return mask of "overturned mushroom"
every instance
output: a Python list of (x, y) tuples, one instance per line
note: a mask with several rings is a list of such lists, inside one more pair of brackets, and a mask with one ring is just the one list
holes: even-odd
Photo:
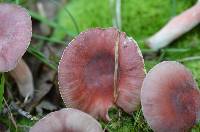
[(144, 80), (143, 85), (141, 91), (141, 99), (142, 109), (145, 117), (147, 121), (150, 126), (154, 131), (165, 132), (169, 131), (178, 132), (188, 131), (199, 119), (200, 102), (200, 94), (196, 83), (191, 74), (184, 66), (179, 63), (171, 61), (167, 61), (161, 63), (157, 65), (149, 72)]
[(200, 23), (200, 1), (198, 1), (194, 6), (189, 9), (185, 11), (179, 15), (173, 18), (159, 31), (154, 35), (146, 40), (147, 43), (152, 49), (157, 50), (166, 46), (179, 37), (190, 30), (194, 27)]
[(64, 109), (54, 112), (51, 113), (46, 116), (42, 119), (37, 122), (30, 130), (30, 132), (101, 132), (103, 131), (100, 124), (92, 117), (89, 115), (81, 111), (75, 109), (69, 108), (64, 108)]
[[(108, 109), (115, 104), (120, 107), (125, 111), (129, 113), (136, 109), (140, 102), (140, 91), (143, 80), (145, 75), (144, 70), (144, 65), (143, 58), (139, 49), (135, 41), (130, 38), (126, 37), (125, 32), (120, 32), (114, 28), (102, 29), (98, 28), (94, 28), (82, 33), (72, 41), (64, 51), (59, 65), (58, 76), (59, 80), (60, 92), (63, 99), (66, 105), (75, 108), (77, 108), (86, 112), (97, 118), (99, 117), (105, 120), (109, 120), (108, 113)], [(116, 68), (115, 60), (116, 54), (114, 53), (118, 53), (118, 66), (117, 71), (117, 77), (114, 78), (114, 72)], [(115, 80), (117, 90), (114, 90)], [(118, 91), (116, 92), (118, 96), (114, 96), (114, 92)], [(117, 48), (119, 52), (115, 52)], [(118, 48), (114, 47), (118, 46)]]
[[(17, 5), (13, 4), (9, 4), (1, 3), (0, 6), (0, 72), (7, 72), (11, 70), (13, 70), (11, 75), (15, 75), (13, 77), (15, 78), (19, 87), (22, 86), (25, 86), (18, 89), (20, 89), (20, 93), (25, 97), (29, 96), (34, 93), (33, 92), (33, 88), (32, 75), (29, 69), (24, 61), (20, 61), (22, 57), (29, 45), (31, 40), (32, 32), (32, 25), (31, 18), (27, 11), (23, 8)], [(15, 69), (15, 68), (18, 63), (19, 62), (20, 62), (19, 66)], [(24, 89), (25, 93), (24, 95), (21, 89)], [(27, 89), (26, 89), (28, 85), (31, 86)], [(19, 85), (23, 83), (25, 84), (23, 85)], [(20, 73), (19, 71), (20, 68)], [(22, 76), (20, 75), (23, 74)], [(17, 80), (16, 78), (17, 75)], [(19, 78), (22, 77), (24, 78)]]

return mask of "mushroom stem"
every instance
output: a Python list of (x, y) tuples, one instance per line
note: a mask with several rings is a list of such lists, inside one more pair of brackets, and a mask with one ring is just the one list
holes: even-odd
[(25, 61), (21, 59), (16, 67), (16, 68), (11, 71), (10, 70), (10, 74), (15, 80), (19, 89), (20, 94), (26, 99), (23, 101), (27, 102), (28, 98), (33, 96), (34, 87), (32, 74), (28, 66)]
[(194, 6), (189, 9), (188, 9), (179, 15), (170, 20), (163, 28), (154, 35), (147, 39), (147, 41), (146, 41), (149, 47), (155, 50), (159, 50), (159, 49), (164, 47), (166, 46), (179, 37), (190, 30), (194, 27), (200, 23), (200, 1), (198, 0), (198, 1)]
[(117, 100), (118, 94), (117, 79), (118, 81), (118, 69), (119, 61), (118, 63), (119, 53), (119, 45), (120, 33), (118, 33), (118, 35), (117, 39), (115, 43), (115, 61), (114, 76), (114, 102), (118, 101)]
[(121, 0), (110, 0), (110, 7), (113, 18), (112, 17), (113, 26), (119, 29), (120, 31), (121, 29)]
[(120, 31), (121, 29), (121, 0), (116, 0), (116, 18), (115, 22), (116, 26)]

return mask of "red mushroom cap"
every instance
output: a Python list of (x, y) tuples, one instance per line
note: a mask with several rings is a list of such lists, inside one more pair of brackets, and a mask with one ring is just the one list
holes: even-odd
[(2, 3), (4, 4), (0, 4), (0, 72), (6, 72), (11, 70), (15, 68), (18, 62), (21, 58), (25, 52), (31, 40), (32, 32), (32, 25), (31, 18), (27, 11), (23, 8), (17, 5), (13, 4), (8, 4)]
[(47, 115), (36, 123), (30, 130), (30, 132), (101, 132), (103, 131), (100, 124), (91, 116), (81, 111), (74, 109), (70, 108), (66, 108), (55, 112), (51, 112), (51, 113)]
[(196, 83), (191, 74), (184, 66), (179, 63), (171, 61), (167, 61), (161, 63), (157, 65), (149, 72), (144, 80), (141, 92), (141, 99), (142, 109), (145, 117), (148, 123), (154, 131), (165, 132), (179, 132), (188, 131), (195, 123), (198, 119), (200, 105), (199, 104), (200, 95)]
[(58, 75), (60, 90), (63, 99), (66, 105), (75, 108), (77, 108), (91, 114), (96, 118), (100, 117), (105, 120), (109, 120), (108, 113), (109, 108), (113, 106), (114, 102), (113, 94), (114, 90), (113, 86), (114, 82), (115, 56), (115, 45), (117, 40), (119, 40), (119, 46), (118, 55), (119, 53), (118, 83), (117, 81), (118, 87), (119, 95), (117, 99), (116, 104), (127, 112), (133, 112), (140, 102), (140, 89), (145, 75), (144, 71), (144, 67), (143, 58), (141, 54), (135, 41), (129, 38), (127, 38), (124, 32), (120, 32), (114, 28), (102, 29), (98, 28), (94, 28), (82, 33), (72, 41), (64, 51), (59, 65)]

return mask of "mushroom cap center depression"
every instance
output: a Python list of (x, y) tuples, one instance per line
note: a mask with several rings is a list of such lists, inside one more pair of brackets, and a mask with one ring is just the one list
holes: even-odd
[(91, 89), (95, 89), (100, 90), (105, 93), (107, 92), (105, 91), (109, 91), (113, 90), (114, 68), (115, 64), (114, 60), (114, 56), (113, 56), (110, 54), (105, 52), (101, 52), (103, 53), (100, 53), (95, 56), (89, 61), (85, 67), (84, 74), (85, 81), (87, 88)]
[(172, 102), (172, 103), (174, 107), (175, 109), (176, 107), (177, 113), (181, 113), (180, 112), (185, 114), (194, 113), (194, 116), (196, 112), (195, 109), (196, 111), (195, 106), (196, 106), (195, 103), (195, 99), (196, 93), (194, 89), (190, 87), (180, 88), (176, 89), (172, 94), (171, 97), (173, 101)]
[[(187, 83), (183, 85), (174, 90), (171, 94), (172, 104), (171, 103), (173, 112), (174, 115), (175, 113), (176, 121), (179, 121), (183, 126), (187, 126), (187, 124), (190, 124), (190, 126), (194, 125), (196, 120), (196, 116), (197, 112), (196, 113), (197, 107), (196, 102), (195, 100), (198, 95), (197, 91), (194, 89), (192, 85), (186, 82)], [(181, 116), (181, 120), (180, 118)]]

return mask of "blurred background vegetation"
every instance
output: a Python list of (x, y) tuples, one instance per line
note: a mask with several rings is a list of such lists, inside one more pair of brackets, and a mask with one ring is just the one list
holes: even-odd
[[(75, 36), (81, 32), (93, 27), (111, 27), (113, 15), (112, 14), (113, 9), (110, 5), (110, 0), (29, 0), (0, 0), (2, 2), (17, 3), (28, 9), (33, 21), (33, 38), (30, 46), (24, 58), (30, 66), (34, 77), (36, 89), (39, 84), (35, 81), (44, 74), (54, 71), (55, 72), (54, 76), (50, 80), (52, 84), (50, 90), (39, 99), (33, 107), (31, 114), (39, 118), (53, 110), (51, 109), (45, 109), (40, 116), (37, 110), (35, 110), (39, 104), (45, 100), (52, 103), (57, 109), (64, 107), (58, 93), (54, 96), (54, 91), (58, 89), (56, 77), (57, 78), (56, 72), (58, 63), (63, 49), (67, 46), (68, 42)], [(169, 46), (157, 52), (154, 52), (145, 45), (145, 39), (157, 32), (174, 16), (180, 13), (195, 4), (197, 0), (121, 0), (121, 11), (122, 31), (127, 33), (127, 35), (133, 37), (138, 42), (143, 54), (147, 71), (151, 69), (156, 64), (165, 60), (174, 60), (182, 62), (187, 68), (191, 70), (200, 87), (200, 26), (198, 26), (175, 41)], [(27, 131), (28, 129), (35, 121), (34, 121), (23, 116), (15, 109), (5, 113), (4, 112), (13, 101), (23, 110), (28, 111), (27, 107), (23, 106), (23, 101), (15, 89), (16, 85), (8, 75), (1, 76), (1, 82), (0, 89), (8, 88), (15, 93), (13, 93), (14, 99), (9, 96), (8, 91), (5, 90), (4, 96), (3, 103), (0, 119), (0, 130), (4, 128), (8, 128), (12, 131)], [(146, 123), (140, 109), (131, 115), (128, 115), (117, 109), (110, 110), (110, 114), (113, 120), (107, 124), (101, 122), (103, 126), (109, 131), (114, 132), (133, 132), (137, 131), (146, 132), (150, 132), (151, 130)], [(42, 3), (44, 7), (46, 5), (51, 6), (44, 8), (44, 12), (38, 7), (38, 3)], [(200, 132), (200, 126), (197, 125), (191, 130), (195, 132)], [(53, 12), (51, 10), (55, 11), (51, 14), (47, 14)], [(123, 114), (119, 117), (119, 113)]]

